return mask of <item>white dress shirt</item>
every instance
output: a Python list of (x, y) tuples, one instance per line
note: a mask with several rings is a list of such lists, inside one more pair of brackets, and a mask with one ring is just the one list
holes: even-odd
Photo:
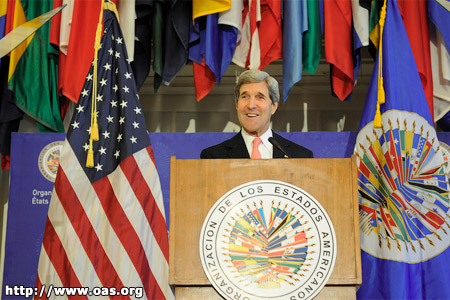
[[(266, 159), (274, 158), (273, 157), (273, 145), (268, 141), (269, 137), (272, 137), (272, 130), (269, 128), (264, 134), (260, 136), (262, 143), (258, 146), (258, 150), (259, 150), (261, 154), (261, 158)], [(253, 145), (253, 141), (254, 137), (250, 135), (243, 129), (242, 128), (241, 132), (248, 151), (249, 152), (249, 156), (251, 156)]]

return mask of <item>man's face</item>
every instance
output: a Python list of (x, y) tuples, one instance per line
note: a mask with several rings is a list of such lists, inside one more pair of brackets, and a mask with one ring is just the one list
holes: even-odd
[(273, 104), (270, 98), (268, 88), (266, 82), (260, 82), (256, 83), (245, 83), (240, 86), (239, 97), (236, 106), (239, 122), (246, 132), (253, 136), (260, 136), (269, 128), (271, 116), (274, 114), (278, 106), (278, 102)]

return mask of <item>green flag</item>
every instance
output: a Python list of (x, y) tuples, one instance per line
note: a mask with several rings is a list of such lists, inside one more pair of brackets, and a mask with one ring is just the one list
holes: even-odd
[(319, 10), (319, 2), (315, 0), (307, 0), (308, 29), (303, 35), (303, 70), (313, 75), (316, 71), (321, 57), (321, 43), (322, 39), (321, 34), (320, 15)]
[[(58, 73), (57, 68), (58, 51), (49, 44), (50, 25), (49, 21), (36, 32), (21, 55), (17, 58), (16, 63), (10, 65), (9, 89), (13, 90), (17, 105), (26, 113), (37, 121), (40, 131), (59, 132), (64, 132), (64, 128), (59, 109), (59, 98), (57, 90), (57, 78)], [(22, 0), (14, 5), (21, 5), (26, 20), (31, 20), (51, 10), (53, 5), (53, 1), (44, 1)]]
[(369, 25), (370, 39), (373, 44), (377, 49), (380, 37), (378, 21), (379, 22), (381, 8), (383, 4), (383, 2), (379, 0), (374, 0), (376, 1), (372, 1), (371, 6), (369, 20)]

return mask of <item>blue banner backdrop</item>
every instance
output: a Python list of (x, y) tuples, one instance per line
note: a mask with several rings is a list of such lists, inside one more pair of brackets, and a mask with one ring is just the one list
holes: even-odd
[[(65, 134), (35, 133), (16, 133), (12, 135), (11, 158), (11, 172), (5, 252), (4, 273), (2, 291), (3, 299), (25, 299), (25, 297), (9, 296), (5, 294), (5, 286), (15, 286), (34, 287), (40, 250), (44, 232), (47, 212), (53, 186), (52, 176), (54, 176), (53, 157), (57, 155), (59, 145), (58, 141), (64, 141)], [(170, 156), (175, 156), (180, 159), (191, 159), (198, 158), (202, 149), (232, 137), (236, 133), (149, 133), (152, 144), (162, 188), (167, 222), (169, 222)], [(297, 133), (279, 133), (284, 137), (312, 150), (316, 158), (335, 158), (350, 157), (353, 152), (357, 132), (319, 132)], [(450, 144), (450, 133), (438, 133), (439, 140)]]

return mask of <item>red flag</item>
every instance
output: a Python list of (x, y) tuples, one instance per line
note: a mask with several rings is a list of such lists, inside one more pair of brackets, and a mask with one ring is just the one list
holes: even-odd
[[(63, 73), (60, 73), (59, 84), (59, 89), (62, 90), (62, 94), (74, 102), (77, 102), (79, 97), (87, 74), (94, 57), (94, 44), (96, 31), (99, 18), (101, 0), (75, 0), (68, 48)], [(118, 2), (113, 0), (114, 3)]]
[[(52, 298), (69, 291), (69, 287), (76, 288), (76, 299), (87, 299), (87, 294), (99, 295), (149, 299), (173, 299), (173, 294), (168, 283), (168, 235), (160, 183), (142, 109), (138, 99), (137, 89), (130, 65), (127, 60), (123, 37), (117, 20), (111, 11), (105, 10), (104, 33), (98, 57), (98, 79), (94, 77), (92, 63), (70, 125), (59, 162), (59, 167), (49, 208), (38, 268), (37, 287), (42, 296)], [(98, 121), (99, 141), (90, 141), (93, 82), (98, 85), (96, 111)], [(86, 156), (93, 149), (93, 168), (86, 168)]]
[(325, 45), (325, 53), (326, 59), (331, 65), (331, 81), (332, 89), (339, 99), (343, 100), (349, 96), (353, 89), (354, 85), (354, 78), (352, 48), (352, 23), (351, 4), (350, 0), (328, 0), (324, 1)]
[(211, 90), (216, 82), (216, 78), (214, 74), (210, 69), (205, 63), (203, 57), (202, 63), (200, 64), (193, 62), (193, 69), (194, 81), (196, 96), (197, 101), (199, 101), (209, 94)]
[(261, 62), (259, 69), (261, 70), (272, 62), (282, 57), (282, 36), (281, 13), (281, 0), (261, 0), (261, 20), (258, 27), (259, 35), (259, 43)]
[(427, 3), (423, 0), (412, 1), (408, 0), (399, 0), (398, 3), (399, 9), (402, 16), (405, 27), (422, 83), (432, 119), (434, 122), (433, 89), (430, 49), (430, 42), (429, 25), (427, 13)]
[[(61, 16), (61, 12), (53, 17), (51, 21), (50, 38), (50, 43), (59, 46), (60, 36)], [(53, 3), (53, 9), (59, 7), (63, 5), (63, 0), (54, 0)]]
[(14, 24), (15, 14), (15, 9), (16, 1), (14, 0), (8, 0), (6, 15), (7, 17), (6, 16), (5, 30), (4, 35), (6, 35), (15, 28)]

